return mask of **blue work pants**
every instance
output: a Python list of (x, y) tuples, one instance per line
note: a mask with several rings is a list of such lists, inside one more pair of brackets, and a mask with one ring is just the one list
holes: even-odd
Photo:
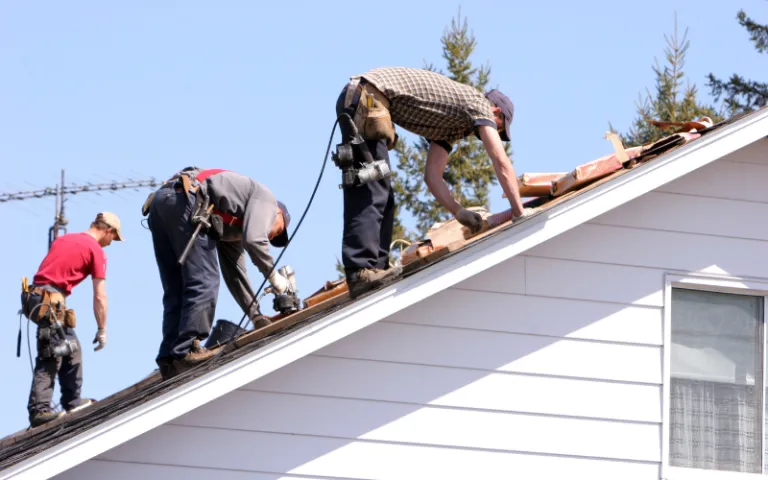
[(163, 186), (156, 194), (151, 203), (148, 221), (163, 290), (163, 313), (162, 340), (156, 360), (182, 358), (187, 354), (196, 339), (202, 344), (209, 335), (213, 322), (218, 295), (220, 276), (215, 241), (202, 232), (197, 237), (183, 265), (178, 265), (178, 260), (192, 235), (194, 228), (190, 221), (195, 197), (172, 186)]
[[(390, 177), (357, 186), (343, 189), (343, 211), (342, 262), (345, 270), (348, 274), (366, 268), (387, 269), (389, 264), (390, 245), (392, 241), (395, 207), (394, 193)], [(386, 140), (366, 140), (367, 146), (375, 160), (385, 160), (389, 166), (389, 157)], [(337, 116), (343, 112), (347, 87), (344, 87), (337, 100), (336, 107)], [(352, 135), (340, 124), (343, 143), (348, 141)], [(362, 163), (362, 158), (355, 161)]]

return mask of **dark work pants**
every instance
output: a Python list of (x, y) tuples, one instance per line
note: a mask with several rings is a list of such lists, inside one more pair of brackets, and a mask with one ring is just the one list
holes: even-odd
[[(342, 262), (347, 274), (365, 268), (388, 269), (389, 254), (394, 220), (394, 194), (389, 177), (375, 182), (369, 182), (360, 186), (344, 188), (343, 194), (344, 210), (344, 217), (342, 241)], [(386, 140), (366, 142), (371, 153), (375, 160), (385, 160), (389, 166), (389, 158)], [(345, 86), (336, 102), (336, 112), (338, 116), (343, 110), (347, 87)], [(352, 134), (341, 126), (342, 142), (347, 142)], [(359, 162), (363, 159), (355, 160)]]
[[(37, 356), (35, 364), (31, 389), (28, 404), (28, 410), (30, 417), (38, 413), (51, 410), (51, 402), (54, 390), (56, 376), (58, 376), (61, 392), (61, 406), (68, 411), (78, 406), (83, 381), (82, 370), (82, 355), (79, 341), (73, 329), (64, 327), (65, 339), (77, 343), (79, 350), (70, 356), (54, 358), (41, 358), (51, 341), (47, 340), (40, 340), (39, 328), (37, 338)], [(59, 339), (57, 334), (54, 338), (54, 346)]]
[(164, 186), (157, 193), (151, 203), (148, 222), (152, 237), (155, 256), (163, 289), (163, 315), (162, 340), (156, 360), (185, 357), (196, 338), (202, 342), (210, 335), (218, 294), (220, 278), (215, 241), (203, 232), (197, 237), (182, 267), (177, 262), (194, 230), (190, 220), (195, 197)]

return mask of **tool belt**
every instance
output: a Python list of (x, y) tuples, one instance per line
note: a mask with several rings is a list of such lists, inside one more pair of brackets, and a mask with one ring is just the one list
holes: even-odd
[[(190, 220), (194, 224), (208, 216), (206, 212), (210, 204), (210, 200), (200, 187), (201, 183), (209, 176), (226, 171), (222, 169), (210, 169), (204, 170), (197, 167), (187, 167), (164, 183), (161, 188), (172, 187), (179, 193), (186, 192), (194, 198), (194, 203)], [(208, 220), (212, 227), (204, 229), (205, 233), (215, 239), (221, 239), (224, 234), (223, 230), (224, 226), (243, 228), (243, 220), (230, 214), (218, 210), (214, 207)], [(157, 192), (152, 192), (146, 199), (142, 208), (142, 215), (147, 216), (152, 202)]]
[(389, 151), (394, 148), (398, 138), (391, 117), (389, 99), (374, 86), (360, 77), (353, 77), (348, 85), (344, 102), (344, 108), (349, 110), (358, 131), (365, 140), (386, 140)]
[(64, 295), (51, 286), (43, 285), (35, 285), (27, 286), (26, 277), (22, 281), (21, 303), (22, 311), (25, 317), (40, 327), (47, 327), (53, 325), (57, 319), (64, 326), (71, 328), (76, 328), (76, 318), (74, 310), (70, 309), (66, 309), (66, 299)]

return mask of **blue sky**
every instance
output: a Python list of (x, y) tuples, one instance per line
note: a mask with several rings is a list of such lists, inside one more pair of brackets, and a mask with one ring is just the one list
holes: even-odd
[[(492, 64), (491, 86), (501, 88), (516, 104), (512, 144), (516, 173), (565, 171), (612, 151), (603, 136), (610, 122), (624, 132), (634, 117), (637, 95), (653, 84), (652, 62), (663, 57), (664, 34), (671, 34), (676, 10), (681, 32), (689, 26), (690, 48), (686, 64), (687, 77), (698, 85), (702, 98), (709, 98), (704, 76), (712, 71), (724, 78), (734, 72), (765, 80), (765, 58), (758, 55), (734, 17), (741, 7), (761, 22), (768, 22), (768, 3), (762, 0), (686, 2), (678, 0), (649, 0), (642, 2), (498, 2), (478, 0), (464, 3), (394, 0), (388, 4), (350, 5), (346, 2), (201, 2), (49, 2), (44, 5), (19, 0), (0, 3), (0, 156), (3, 168), (0, 193), (55, 185), (63, 167), (69, 184), (154, 177), (162, 179), (188, 164), (229, 169), (261, 181), (287, 204), (297, 222), (313, 188), (333, 124), (335, 99), (349, 76), (378, 66), (422, 66), (429, 61), (442, 68), (440, 36), (461, 7), (478, 42), (473, 61)], [(90, 344), (95, 332), (90, 278), (74, 290), (68, 304), (78, 312), (78, 333), (84, 348), (84, 396), (100, 399), (151, 374), (160, 337), (162, 293), (148, 231), (141, 226), (140, 208), (149, 190), (72, 196), (66, 205), (70, 233), (85, 230), (97, 212), (109, 209), (120, 216), (126, 241), (108, 247), (108, 345), (96, 353)], [(6, 226), (0, 247), (6, 258), (0, 279), (0, 304), (6, 318), (0, 325), (5, 393), (0, 399), (0, 437), (28, 426), (26, 408), (31, 376), (25, 338), (21, 359), (15, 356), (21, 276), (33, 276), (47, 249), (47, 232), (53, 217), (55, 201), (51, 198), (0, 204)], [(293, 265), (303, 298), (336, 276), (335, 262), (340, 253), (342, 206), (338, 171), (330, 161), (309, 215), (280, 263)], [(239, 321), (242, 314), (222, 283), (216, 317)], [(492, 189), (491, 211), (509, 208), (498, 187)], [(248, 269), (256, 288), (262, 279), (251, 264)], [(267, 298), (262, 310), (272, 312)]]

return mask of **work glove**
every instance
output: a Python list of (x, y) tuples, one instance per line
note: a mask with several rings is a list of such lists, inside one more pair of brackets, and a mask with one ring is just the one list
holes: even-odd
[(106, 336), (106, 328), (99, 328), (96, 334), (92, 343), (94, 344), (98, 343), (99, 345), (93, 351), (100, 351), (105, 346), (107, 341)]
[(288, 290), (289, 286), (289, 281), (276, 270), (273, 270), (268, 279), (274, 291), (278, 294), (284, 294)]
[(471, 233), (476, 233), (482, 229), (483, 225), (483, 218), (479, 213), (462, 208), (461, 207), (455, 216), (456, 220), (464, 226), (468, 227)]
[(531, 208), (524, 208), (523, 210), (523, 214), (519, 216), (513, 218), (513, 223), (517, 222), (533, 214), (535, 209)]

